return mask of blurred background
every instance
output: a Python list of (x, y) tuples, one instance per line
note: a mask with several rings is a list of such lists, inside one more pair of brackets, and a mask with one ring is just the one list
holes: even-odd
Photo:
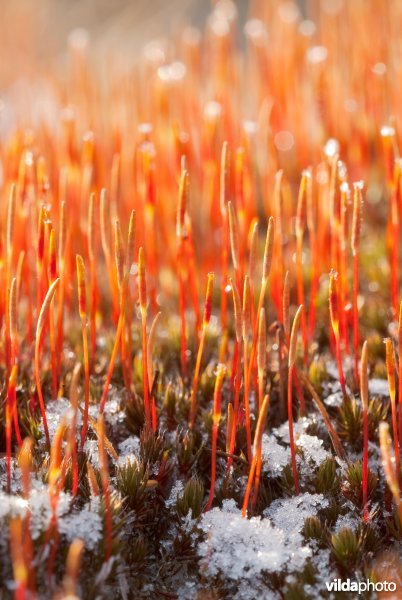
[[(4, 86), (16, 77), (29, 74), (34, 65), (41, 64), (45, 66), (59, 60), (65, 52), (69, 32), (77, 28), (84, 28), (90, 33), (91, 46), (99, 60), (117, 50), (124, 50), (127, 54), (134, 53), (148, 41), (157, 37), (174, 35), (185, 23), (202, 27), (214, 3), (210, 0), (0, 0), (0, 4), (2, 16), (0, 20), (0, 86)], [(240, 23), (244, 23), (250, 7), (250, 0), (236, 0)]]

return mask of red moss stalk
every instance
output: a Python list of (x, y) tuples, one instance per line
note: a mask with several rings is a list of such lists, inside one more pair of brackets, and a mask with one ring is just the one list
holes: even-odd
[[(52, 381), (52, 389), (53, 399), (56, 399), (58, 394), (58, 365), (56, 345), (56, 338), (54, 314), (54, 300), (52, 300), (49, 311), (49, 332), (51, 355)], [(50, 232), (49, 241), (49, 282), (52, 283), (57, 279), (57, 256), (55, 234), (53, 227)]]
[(155, 316), (153, 320), (149, 331), (147, 352), (148, 354), (147, 358), (148, 372), (148, 382), (149, 388), (151, 391), (154, 379), (153, 370), (153, 360), (152, 358), (154, 342), (156, 333), (156, 329), (162, 313), (158, 312)]
[[(303, 245), (304, 229), (306, 217), (306, 201), (307, 183), (311, 176), (310, 171), (304, 171), (302, 175), (299, 191), (297, 204), (296, 225), (296, 267), (297, 289), (298, 305), (305, 305), (304, 296), (303, 260)], [(303, 311), (301, 322), (301, 326), (305, 363), (307, 360), (307, 336), (306, 313)]]
[(358, 302), (359, 280), (359, 251), (361, 227), (362, 191), (361, 183), (355, 183), (354, 186), (353, 213), (352, 230), (352, 237), (351, 244), (353, 260), (353, 332), (354, 362), (355, 379), (359, 382), (359, 337), (358, 314)]
[(187, 372), (187, 344), (186, 321), (185, 312), (186, 308), (185, 295), (185, 240), (188, 235), (186, 224), (186, 214), (189, 190), (189, 175), (187, 169), (182, 169), (180, 181), (176, 225), (177, 257), (177, 263), (179, 290), (179, 307), (181, 327), (180, 335), (181, 353), (181, 369), (183, 377)]
[(35, 357), (34, 361), (35, 377), (39, 404), (46, 438), (47, 445), (50, 447), (50, 441), (45, 408), (40, 378), (40, 352), (41, 338), (44, 327), (51, 303), (59, 283), (59, 279), (56, 279), (50, 286), (45, 297), (40, 311), (36, 329), (35, 350)]
[(239, 236), (237, 220), (236, 213), (233, 204), (229, 200), (228, 205), (229, 227), (231, 253), (233, 265), (235, 272), (236, 283), (239, 288), (241, 285), (240, 254), (239, 251)]
[(225, 331), (227, 326), (227, 305), (226, 282), (228, 278), (229, 241), (227, 200), (228, 192), (229, 166), (229, 157), (228, 144), (225, 140), (222, 147), (220, 169), (220, 206), (222, 221), (222, 242), (221, 265), (221, 322), (222, 330)]
[[(230, 279), (234, 309), (235, 332), (236, 338), (236, 346), (238, 350), (238, 357), (236, 364), (234, 399), (234, 404), (232, 428), (230, 443), (230, 449), (229, 454), (233, 455), (236, 441), (237, 424), (239, 415), (239, 406), (241, 383), (241, 350), (243, 331), (243, 319), (241, 302), (238, 290), (233, 281)], [(228, 472), (234, 459), (229, 455), (227, 466), (227, 472)]]
[(105, 257), (106, 268), (108, 275), (113, 310), (113, 314), (117, 321), (119, 312), (119, 296), (117, 292), (116, 280), (110, 248), (111, 243), (110, 238), (110, 218), (107, 200), (107, 191), (103, 188), (100, 193), (100, 233), (102, 249)]
[(296, 495), (298, 495), (300, 491), (296, 460), (296, 448), (294, 439), (293, 422), (293, 375), (296, 358), (297, 335), (300, 327), (301, 316), (303, 309), (303, 305), (300, 305), (294, 318), (290, 338), (288, 361), (288, 412), (289, 434), (293, 475)]
[(391, 401), (392, 422), (393, 428), (393, 437), (394, 445), (395, 463), (396, 471), (399, 478), (401, 477), (400, 470), (400, 458), (398, 436), (398, 426), (396, 402), (396, 393), (395, 370), (395, 364), (394, 351), (391, 339), (387, 338), (384, 340), (386, 348), (386, 363), (388, 383), (389, 393)]
[(399, 442), (400, 450), (402, 450), (402, 303), (401, 301), (399, 310), (398, 333), (398, 400), (399, 416), (398, 422)]
[(96, 356), (96, 323), (97, 301), (97, 288), (96, 265), (96, 256), (98, 224), (98, 213), (96, 205), (96, 195), (91, 193), (89, 202), (88, 217), (88, 252), (90, 276), (90, 328), (91, 350), (91, 360), (92, 366), (95, 362)]
[(74, 368), (70, 386), (70, 401), (73, 412), (69, 427), (69, 454), (71, 455), (72, 467), (72, 494), (75, 498), (78, 488), (78, 467), (77, 456), (76, 433), (76, 428), (77, 412), (79, 404), (78, 393), (78, 384), (81, 371), (81, 364), (77, 363)]
[(45, 208), (41, 206), (38, 221), (37, 246), (37, 314), (39, 314), (43, 299), (44, 282), (43, 279), (43, 272), (45, 241), (45, 222), (47, 218), (47, 214)]
[(156, 416), (151, 409), (149, 395), (148, 375), (147, 356), (147, 331), (146, 327), (147, 319), (147, 295), (146, 274), (145, 259), (143, 247), (140, 246), (138, 258), (138, 276), (139, 298), (141, 314), (142, 332), (142, 350), (143, 372), (143, 395), (145, 416), (147, 425), (154, 431), (156, 430), (156, 425), (155, 420)]
[(57, 337), (58, 359), (58, 376), (60, 379), (61, 373), (61, 360), (63, 345), (63, 331), (64, 309), (65, 285), (65, 250), (67, 233), (66, 218), (66, 206), (65, 201), (62, 201), (60, 205), (59, 230), (58, 259), (59, 276), (60, 282), (58, 307), (57, 316)]
[(76, 539), (70, 545), (67, 557), (66, 566), (66, 571), (63, 580), (63, 586), (65, 597), (70, 598), (77, 597), (77, 585), (81, 556), (84, 549), (84, 543), (81, 539)]
[(283, 295), (282, 307), (283, 315), (283, 322), (284, 332), (287, 344), (289, 344), (290, 338), (290, 290), (289, 273), (287, 270), (284, 278)]
[(88, 337), (87, 301), (85, 273), (85, 265), (83, 259), (80, 255), (76, 255), (76, 262), (78, 293), (79, 314), (81, 321), (84, 365), (84, 396), (85, 400), (83, 425), (81, 435), (81, 446), (83, 447), (86, 439), (88, 424), (89, 398), (90, 388), (89, 376), (90, 372)]
[(264, 398), (264, 382), (266, 363), (266, 350), (267, 340), (265, 312), (265, 308), (261, 308), (258, 326), (257, 355), (258, 383), (258, 406), (260, 411)]
[(14, 580), (16, 585), (14, 595), (14, 600), (25, 600), (28, 580), (28, 571), (25, 559), (23, 540), (23, 523), (21, 517), (15, 517), (10, 520), (10, 536), (11, 560), (13, 568)]
[(226, 370), (224, 364), (219, 364), (217, 368), (217, 373), (214, 390), (213, 413), (212, 438), (211, 461), (211, 482), (208, 502), (204, 510), (207, 511), (211, 508), (214, 497), (216, 477), (216, 460), (217, 442), (220, 419), (221, 419), (221, 398), (223, 381)]
[[(126, 360), (124, 366), (126, 388), (131, 394), (132, 370), (132, 315), (133, 317), (132, 303), (128, 301), (126, 309), (127, 313), (125, 323), (126, 321)], [(131, 212), (128, 231), (127, 242), (126, 271), (127, 280), (130, 276), (135, 260), (136, 223), (136, 213), (133, 209)], [(127, 281), (128, 295), (129, 293), (129, 287)]]
[(242, 321), (243, 329), (242, 333), (243, 345), (243, 358), (244, 380), (244, 401), (246, 425), (247, 453), (248, 460), (251, 464), (252, 457), (251, 446), (251, 425), (250, 414), (249, 393), (250, 383), (248, 357), (248, 352), (249, 334), (251, 327), (251, 298), (249, 277), (246, 274), (244, 281), (242, 311)]
[(254, 495), (253, 504), (257, 500), (258, 493), (262, 460), (262, 438), (265, 427), (269, 406), (269, 395), (266, 395), (262, 403), (258, 419), (254, 438), (253, 453), (253, 457), (249, 473), (248, 481), (242, 508), (242, 516), (246, 518), (251, 491), (254, 482)]
[(105, 561), (109, 560), (112, 554), (112, 546), (113, 542), (112, 531), (113, 533), (112, 524), (111, 501), (109, 483), (108, 462), (105, 441), (104, 419), (102, 414), (99, 414), (98, 421), (98, 441), (102, 489), (105, 506)]
[(207, 328), (210, 321), (212, 309), (213, 289), (214, 274), (212, 272), (208, 274), (208, 276), (204, 313), (200, 340), (197, 355), (191, 395), (191, 406), (190, 411), (189, 426), (191, 429), (194, 427), (197, 413), (197, 392), (203, 352)]
[(8, 393), (11, 397), (11, 406), (15, 432), (18, 445), (22, 447), (22, 442), (19, 425), (17, 402), (16, 401), (16, 382), (17, 372), (11, 373), (16, 365), (18, 350), (18, 330), (17, 307), (17, 299), (18, 287), (16, 278), (12, 278), (8, 302), (9, 310), (9, 329), (10, 351), (10, 366), (11, 370), (10, 377), (10, 381), (14, 381), (14, 385), (9, 388)]
[[(390, 224), (392, 232), (392, 240), (399, 240), (400, 234), (400, 228), (399, 209), (401, 198), (401, 161), (399, 160), (395, 162), (394, 177), (394, 181), (390, 203)], [(399, 243), (391, 243), (391, 304), (394, 316), (396, 316), (398, 311), (399, 281)]]
[(15, 391), (17, 374), (17, 368), (15, 365), (11, 371), (8, 383), (8, 388), (6, 406), (6, 417), (5, 421), (6, 441), (6, 456), (7, 478), (7, 490), (9, 494), (11, 491), (11, 463), (12, 441), (12, 418), (16, 397)]
[(389, 427), (386, 421), (380, 423), (379, 428), (379, 436), (382, 462), (387, 483), (390, 489), (395, 502), (400, 520), (402, 521), (402, 510), (401, 493), (398, 475), (395, 468), (391, 455), (392, 442), (389, 433)]
[[(22, 492), (25, 500), (28, 500), (30, 491), (30, 476), (32, 465), (32, 458), (33, 440), (30, 438), (25, 438), (18, 456), (18, 461), (21, 471)], [(24, 540), (23, 544), (24, 548), (24, 555), (26, 558), (26, 563), (28, 570), (29, 589), (34, 595), (36, 586), (35, 575), (35, 569), (33, 563), (33, 548), (30, 525), (31, 518), (31, 514), (30, 510), (26, 510), (23, 527), (24, 535)]]
[[(116, 219), (115, 226), (115, 255), (116, 275), (119, 288), (120, 300), (120, 309), (115, 340), (107, 372), (100, 405), (100, 412), (103, 413), (114, 368), (115, 363), (124, 329), (126, 303), (128, 288), (129, 272), (125, 272), (125, 262), (123, 244), (119, 222)], [(122, 354), (124, 355), (123, 347)]]
[(260, 313), (263, 306), (271, 269), (273, 253), (274, 235), (274, 221), (271, 216), (268, 223), (263, 260), (263, 267), (260, 291), (254, 329), (253, 327), (252, 345), (250, 355), (249, 374), (249, 378), (251, 378), (252, 369), (254, 368), (258, 331), (258, 326), (260, 317)]
[(340, 342), (339, 317), (339, 300), (337, 286), (337, 273), (333, 271), (330, 273), (329, 288), (329, 298), (330, 318), (336, 346), (336, 358), (340, 381), (342, 391), (345, 397), (347, 396), (346, 385), (343, 369), (342, 362)]
[(366, 523), (369, 519), (369, 516), (367, 503), (368, 499), (368, 420), (368, 346), (366, 340), (363, 345), (361, 362), (360, 385), (360, 391), (363, 410), (363, 475), (362, 484), (363, 506), (363, 518)]

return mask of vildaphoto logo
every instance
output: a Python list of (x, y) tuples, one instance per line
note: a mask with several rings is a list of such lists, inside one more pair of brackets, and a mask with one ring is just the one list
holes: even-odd
[(360, 594), (370, 591), (374, 591), (378, 592), (387, 591), (394, 592), (396, 589), (396, 583), (387, 581), (379, 582), (373, 582), (369, 580), (363, 580), (355, 581), (348, 578), (347, 580), (335, 579), (330, 582), (326, 582), (326, 587), (329, 592), (356, 592)]

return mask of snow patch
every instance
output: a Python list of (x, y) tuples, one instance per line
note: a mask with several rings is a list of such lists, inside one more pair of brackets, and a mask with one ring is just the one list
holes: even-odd
[(307, 559), (312, 556), (312, 549), (305, 544), (301, 533), (305, 518), (316, 514), (319, 509), (327, 506), (328, 502), (321, 494), (312, 495), (307, 493), (294, 498), (274, 501), (264, 513), (265, 518), (242, 518), (241, 513), (234, 505), (234, 501), (224, 502), (222, 509), (215, 508), (203, 515), (200, 524), (202, 529), (209, 537), (199, 545), (198, 550), (202, 560), (202, 566), (208, 576), (214, 577), (219, 574), (234, 581), (251, 581), (255, 586), (255, 579), (265, 572), (276, 572), (281, 571), (291, 564), (293, 568), (302, 567)]

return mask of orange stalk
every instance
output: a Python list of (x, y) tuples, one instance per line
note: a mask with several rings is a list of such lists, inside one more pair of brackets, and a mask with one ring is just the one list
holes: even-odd
[[(230, 279), (234, 309), (235, 332), (236, 340), (236, 344), (238, 351), (238, 358), (236, 362), (235, 385), (234, 394), (235, 392), (233, 415), (233, 419), (229, 455), (233, 454), (236, 442), (236, 435), (239, 412), (239, 404), (241, 384), (241, 350), (243, 331), (243, 322), (242, 307), (239, 292), (233, 281)], [(233, 461), (232, 457), (229, 456), (227, 467), (227, 472), (228, 472)]]
[(260, 316), (258, 326), (257, 354), (258, 382), (258, 406), (260, 411), (264, 398), (264, 380), (266, 364), (266, 347), (267, 343), (266, 336), (266, 327), (265, 310), (263, 307), (260, 312)]
[(240, 288), (241, 282), (240, 257), (239, 248), (239, 235), (236, 214), (233, 204), (229, 200), (228, 205), (229, 229), (230, 244), (232, 260), (234, 269), (235, 271), (236, 283)]
[(68, 551), (66, 566), (66, 571), (63, 580), (63, 586), (65, 597), (69, 598), (77, 597), (77, 583), (79, 575), (80, 560), (84, 549), (84, 542), (79, 539), (75, 539), (71, 544)]
[(69, 428), (69, 454), (71, 455), (72, 467), (72, 494), (75, 498), (78, 488), (78, 471), (76, 439), (76, 426), (77, 412), (79, 404), (78, 393), (78, 383), (81, 372), (81, 364), (77, 363), (74, 368), (70, 386), (70, 401), (73, 413)]
[(45, 238), (45, 222), (47, 218), (47, 214), (45, 208), (41, 207), (40, 209), (38, 222), (37, 245), (37, 314), (39, 315), (41, 304), (42, 306), (44, 284), (43, 279), (43, 264), (44, 260)]
[(296, 448), (294, 439), (293, 422), (293, 375), (296, 358), (297, 336), (299, 330), (303, 305), (300, 305), (294, 318), (290, 338), (288, 361), (288, 412), (289, 434), (293, 475), (296, 495), (298, 495), (300, 491), (296, 460)]
[[(30, 474), (32, 466), (32, 458), (33, 440), (30, 438), (25, 438), (21, 447), (18, 458), (18, 461), (21, 471), (22, 490), (24, 499), (28, 501), (30, 490)], [(28, 571), (28, 586), (30, 591), (34, 594), (36, 585), (35, 578), (35, 571), (33, 561), (33, 548), (30, 525), (31, 517), (31, 512), (27, 509), (24, 519), (24, 540), (23, 544), (24, 548), (24, 554)]]
[(384, 421), (379, 424), (379, 436), (382, 462), (387, 483), (391, 491), (398, 513), (400, 519), (402, 522), (402, 509), (401, 492), (398, 474), (396, 471), (391, 455), (392, 442), (389, 433), (389, 427), (387, 422)]
[(147, 358), (148, 372), (148, 384), (150, 391), (152, 388), (154, 378), (153, 371), (152, 357), (154, 342), (156, 331), (156, 329), (162, 313), (158, 312), (155, 316), (153, 320), (149, 331), (147, 352), (148, 354)]
[(188, 236), (188, 229), (186, 225), (186, 215), (189, 190), (189, 175), (187, 169), (182, 169), (180, 180), (179, 193), (176, 221), (177, 264), (179, 291), (179, 306), (181, 329), (180, 333), (181, 355), (181, 368), (183, 377), (187, 372), (187, 343), (186, 322), (185, 309), (186, 311), (185, 292), (185, 241)]
[(353, 185), (354, 189), (353, 210), (352, 233), (352, 237), (351, 244), (353, 260), (353, 337), (354, 357), (355, 361), (354, 368), (356, 381), (359, 381), (359, 338), (358, 315), (358, 301), (359, 279), (359, 251), (361, 227), (362, 192), (361, 183), (356, 183)]
[(115, 277), (110, 249), (110, 217), (108, 209), (106, 189), (103, 188), (100, 193), (100, 233), (102, 249), (104, 254), (108, 276), (113, 310), (113, 314), (117, 316), (119, 309), (119, 300), (117, 292), (116, 294)]
[[(126, 362), (124, 366), (126, 387), (129, 392), (131, 392), (132, 370), (132, 303), (129, 301), (126, 308), (127, 312), (125, 323), (126, 323), (126, 334), (127, 338), (126, 347)], [(135, 261), (136, 222), (136, 214), (135, 210), (131, 210), (127, 239), (126, 270), (127, 277), (129, 277), (132, 271), (133, 265)]]
[(156, 430), (156, 412), (154, 416), (149, 401), (148, 368), (147, 363), (147, 331), (146, 327), (147, 317), (147, 295), (146, 276), (145, 259), (143, 247), (140, 246), (138, 258), (138, 276), (139, 298), (141, 314), (142, 332), (142, 350), (143, 372), (143, 396), (145, 416), (147, 425), (154, 431)]
[(48, 430), (46, 414), (40, 378), (40, 352), (41, 338), (44, 327), (51, 303), (59, 283), (59, 279), (56, 279), (50, 286), (45, 297), (40, 311), (36, 329), (35, 350), (34, 366), (35, 372), (35, 378), (39, 404), (46, 438), (47, 445), (50, 447), (50, 439)]
[(329, 298), (330, 318), (336, 346), (336, 358), (340, 381), (342, 392), (345, 397), (347, 396), (345, 377), (343, 371), (341, 352), (340, 341), (339, 318), (339, 300), (337, 286), (337, 273), (331, 270), (329, 284)]
[(397, 413), (396, 402), (395, 364), (394, 351), (390, 337), (384, 340), (386, 348), (386, 362), (388, 385), (391, 402), (392, 421), (393, 429), (394, 452), (395, 456), (395, 467), (399, 478), (401, 477), (400, 470), (400, 459), (398, 435)]
[(57, 335), (58, 361), (58, 375), (60, 378), (61, 372), (61, 360), (63, 345), (63, 330), (64, 308), (65, 286), (65, 249), (67, 232), (66, 217), (66, 206), (65, 201), (62, 201), (60, 205), (59, 230), (58, 259), (59, 275), (60, 281), (59, 298), (57, 316)]
[(97, 288), (96, 265), (97, 234), (99, 226), (98, 223), (98, 212), (96, 208), (96, 197), (94, 193), (90, 194), (88, 213), (88, 233), (87, 237), (88, 243), (88, 252), (90, 276), (90, 307), (89, 311), (90, 315), (90, 328), (91, 350), (91, 361), (94, 365), (96, 357), (96, 323), (97, 301)]
[[(52, 379), (52, 387), (53, 399), (57, 399), (58, 387), (58, 364), (56, 346), (56, 338), (54, 316), (54, 301), (52, 300), (49, 311), (49, 331), (51, 355)], [(49, 282), (52, 283), (57, 279), (57, 257), (55, 235), (53, 227), (50, 232), (49, 241)]]
[(287, 344), (289, 344), (290, 336), (290, 290), (289, 273), (290, 272), (286, 271), (284, 282), (283, 291), (282, 312), (283, 310), (283, 322), (284, 332)]
[(249, 374), (250, 379), (252, 372), (254, 365), (258, 333), (258, 326), (260, 317), (260, 313), (263, 306), (271, 269), (273, 253), (274, 235), (274, 221), (271, 216), (268, 223), (263, 260), (263, 267), (261, 284), (255, 322), (255, 326), (253, 328), (252, 339), (252, 343), (250, 355)]
[(400, 449), (402, 449), (402, 302), (401, 300), (399, 312), (398, 329), (398, 396), (399, 420), (398, 424), (399, 442)]
[[(303, 171), (298, 195), (296, 221), (296, 267), (297, 289), (298, 305), (305, 305), (304, 294), (303, 261), (303, 245), (304, 229), (306, 217), (306, 197), (308, 181), (311, 177), (310, 171)], [(307, 344), (307, 336), (306, 313), (303, 311), (301, 322), (302, 335), (305, 363), (307, 360), (307, 353), (308, 349)]]
[(217, 368), (217, 373), (214, 390), (213, 413), (212, 438), (211, 461), (211, 482), (209, 496), (205, 511), (207, 511), (211, 508), (214, 497), (216, 476), (216, 462), (217, 440), (220, 420), (221, 418), (221, 397), (223, 381), (226, 369), (224, 365), (220, 363)]
[(105, 507), (105, 561), (109, 560), (112, 554), (112, 545), (113, 541), (112, 536), (112, 523), (111, 502), (109, 482), (108, 463), (107, 454), (105, 444), (105, 432), (104, 419), (102, 414), (99, 414), (98, 421), (98, 442), (99, 452), (100, 468), (103, 496)]
[(14, 365), (11, 371), (8, 383), (8, 389), (7, 394), (5, 422), (6, 440), (6, 455), (7, 477), (7, 490), (9, 494), (11, 491), (11, 463), (12, 441), (12, 416), (14, 411), (15, 401), (15, 390), (17, 374), (17, 367)]
[(85, 266), (83, 259), (80, 255), (76, 255), (77, 284), (78, 290), (79, 314), (81, 321), (83, 349), (84, 367), (84, 397), (85, 401), (84, 408), (84, 414), (83, 425), (81, 435), (81, 447), (83, 447), (86, 439), (88, 424), (89, 398), (90, 392), (90, 382), (89, 378), (90, 370), (88, 340), (87, 300), (86, 285), (85, 277), (86, 273)]
[(360, 382), (360, 391), (363, 410), (363, 476), (362, 483), (363, 505), (363, 518), (366, 523), (369, 517), (367, 502), (368, 486), (368, 410), (368, 350), (367, 341), (365, 341), (363, 345), (362, 352)]
[[(126, 306), (129, 280), (133, 258), (135, 231), (135, 211), (131, 212), (128, 239), (128, 246), (127, 257), (126, 259), (120, 227), (118, 220), (115, 223), (115, 257), (116, 275), (119, 289), (120, 299), (120, 304), (119, 315), (115, 339), (104, 385), (100, 405), (100, 412), (103, 413), (119, 348), (124, 331)], [(125, 349), (125, 342), (122, 346), (122, 363), (125, 356), (124, 347)], [(127, 267), (130, 263), (130, 268)]]
[(23, 523), (21, 517), (13, 517), (10, 521), (10, 536), (11, 560), (13, 568), (14, 580), (16, 585), (14, 595), (14, 600), (26, 600), (26, 591), (28, 580), (28, 571), (25, 559), (23, 540)]
[(244, 281), (242, 311), (242, 321), (243, 329), (242, 333), (243, 345), (243, 359), (244, 381), (244, 401), (246, 425), (247, 449), (247, 454), (248, 460), (251, 464), (252, 457), (251, 446), (251, 425), (250, 416), (249, 393), (249, 375), (248, 352), (249, 334), (251, 327), (251, 303), (250, 284), (248, 275), (246, 275)]
[(190, 429), (194, 428), (197, 412), (197, 392), (203, 351), (207, 327), (210, 321), (212, 309), (213, 285), (214, 275), (211, 271), (208, 276), (204, 313), (200, 340), (197, 355), (191, 395), (191, 404), (189, 422)]
[(270, 396), (266, 395), (261, 405), (254, 438), (253, 453), (253, 457), (249, 473), (248, 481), (242, 508), (242, 516), (246, 517), (252, 486), (254, 482), (254, 502), (258, 495), (261, 468), (262, 448), (262, 439), (269, 407)]
[(228, 259), (229, 255), (228, 222), (228, 210), (227, 206), (229, 169), (229, 154), (227, 141), (225, 141), (222, 146), (220, 168), (220, 208), (222, 220), (222, 236), (221, 259), (221, 326), (223, 331), (225, 331), (227, 326), (227, 307), (226, 282), (228, 278)]

